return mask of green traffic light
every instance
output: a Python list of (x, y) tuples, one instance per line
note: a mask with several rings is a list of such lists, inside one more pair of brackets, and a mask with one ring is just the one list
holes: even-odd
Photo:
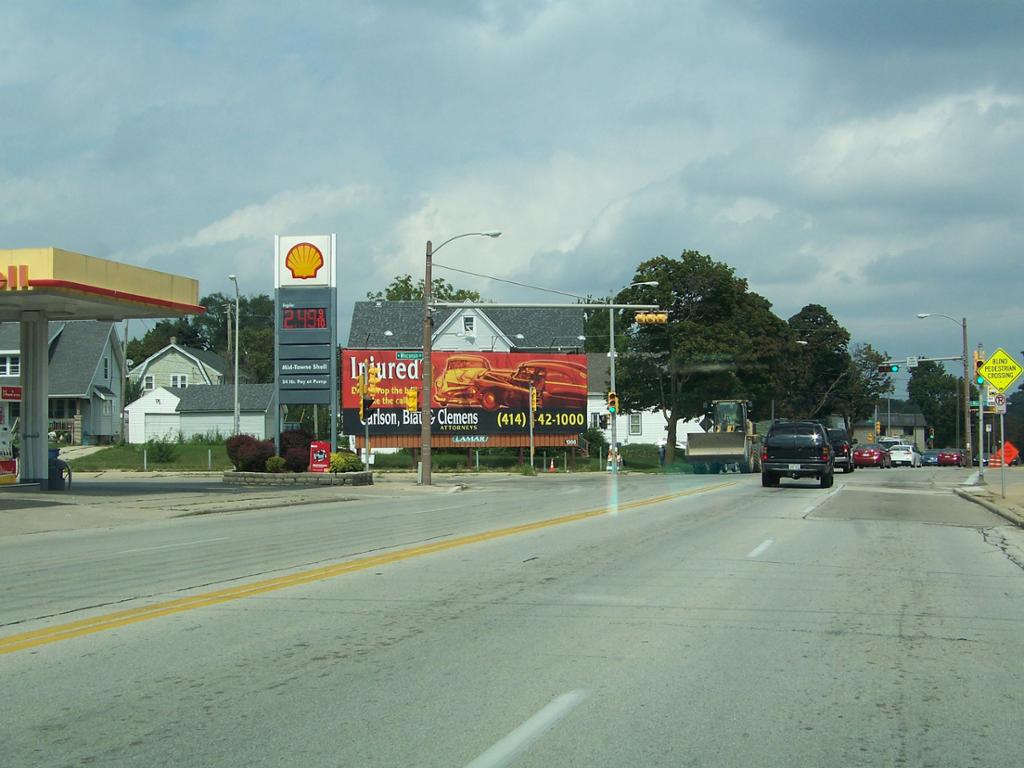
[(976, 377), (976, 384), (979, 386), (983, 385), (985, 382), (984, 376), (979, 375), (977, 376)]
[(891, 364), (889, 368), (890, 372), (894, 373), (898, 373), (900, 369), (900, 366), (896, 364)]

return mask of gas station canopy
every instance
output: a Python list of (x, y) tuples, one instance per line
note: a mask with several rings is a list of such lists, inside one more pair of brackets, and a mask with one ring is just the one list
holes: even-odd
[(161, 318), (200, 313), (205, 310), (198, 303), (198, 280), (111, 261), (50, 247), (0, 250), (0, 321), (20, 321), (25, 311), (40, 310), (51, 320), (119, 320), (129, 318)]
[(198, 280), (128, 265), (55, 248), (0, 249), (0, 321), (19, 321), (20, 380), (22, 391), (20, 419), (21, 452), (18, 472), (21, 483), (38, 483), (43, 490), (49, 487), (47, 447), (48, 391), (48, 322), (52, 320), (100, 320), (115, 321), (132, 318), (162, 318), (202, 313), (205, 309), (198, 304)]

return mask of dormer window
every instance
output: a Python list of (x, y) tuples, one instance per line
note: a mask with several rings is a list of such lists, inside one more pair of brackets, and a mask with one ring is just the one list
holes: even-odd
[(475, 316), (465, 316), (462, 318), (463, 324), (464, 335), (471, 336), (475, 335)]

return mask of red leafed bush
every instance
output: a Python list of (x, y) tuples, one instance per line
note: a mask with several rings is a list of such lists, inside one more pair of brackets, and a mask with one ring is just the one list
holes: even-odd
[(304, 448), (296, 447), (288, 449), (284, 454), (284, 461), (289, 470), (293, 472), (305, 472), (308, 468), (309, 451), (308, 446)]
[(309, 445), (314, 439), (312, 433), (304, 429), (282, 431), (280, 437), (280, 448), (282, 456), (286, 456), (289, 450), (295, 448), (302, 448), (308, 452)]
[(252, 443), (245, 443), (237, 450), (238, 458), (235, 466), (239, 471), (262, 472), (266, 470), (266, 460), (275, 454), (274, 446), (272, 441), (260, 441), (253, 439)]
[(227, 454), (233, 465), (238, 468), (240, 463), (239, 458), (239, 450), (244, 446), (259, 442), (256, 438), (250, 435), (244, 434), (232, 436), (228, 438), (225, 445)]

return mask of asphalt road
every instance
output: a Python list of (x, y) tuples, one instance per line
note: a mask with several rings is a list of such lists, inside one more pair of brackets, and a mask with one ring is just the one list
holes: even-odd
[(1024, 640), (1024, 534), (949, 491), (965, 475), (956, 469), (901, 469), (840, 475), (830, 491), (799, 481), (764, 490), (756, 476), (623, 478), (613, 514), (605, 477), (511, 478), (452, 495), (370, 501), (187, 519), (107, 530), (11, 537), (0, 542), (0, 669), (5, 695), (0, 764), (6, 765), (417, 766), (707, 765), (980, 766), (1018, 764)]

